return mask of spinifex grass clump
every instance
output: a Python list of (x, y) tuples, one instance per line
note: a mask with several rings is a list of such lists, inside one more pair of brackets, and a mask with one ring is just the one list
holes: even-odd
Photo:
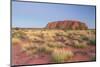
[(63, 49), (55, 49), (52, 54), (52, 60), (55, 62), (59, 63), (60, 62), (65, 62), (63, 61), (68, 60), (72, 58), (73, 54), (73, 52), (69, 50), (66, 50), (62, 48)]
[(62, 43), (60, 42), (59, 42), (48, 42), (46, 43), (49, 47), (54, 48), (62, 48), (66, 46)]
[(42, 53), (51, 54), (51, 53), (53, 50), (54, 49), (46, 45), (41, 45), (43, 46), (40, 46), (37, 48), (38, 52)]
[(85, 43), (79, 43), (78, 41), (74, 41), (73, 47), (78, 48), (86, 48), (87, 46), (87, 44)]
[(15, 45), (21, 44), (21, 40), (18, 38), (12, 38), (12, 44)]
[(12, 37), (16, 38), (25, 39), (26, 37), (26, 33), (23, 31), (20, 30), (12, 33)]
[(86, 48), (88, 46), (85, 44), (75, 44), (74, 47), (77, 48)]
[(27, 54), (32, 56), (37, 53), (37, 47), (38, 49), (39, 45), (35, 43), (34, 44), (30, 42), (31, 43), (27, 42), (25, 43), (24, 43), (21, 45), (22, 51), (27, 53)]

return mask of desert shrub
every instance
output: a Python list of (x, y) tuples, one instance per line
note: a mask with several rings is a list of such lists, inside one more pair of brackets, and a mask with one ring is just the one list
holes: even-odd
[(75, 44), (74, 47), (77, 48), (86, 48), (88, 46), (85, 44)]
[(46, 36), (45, 35), (44, 40), (49, 41), (54, 41), (55, 39), (51, 36)]
[(35, 49), (31, 49), (24, 51), (29, 55), (31, 56), (37, 53), (37, 50)]
[(55, 33), (56, 36), (67, 36), (68, 34), (64, 31), (60, 32)]
[(21, 40), (17, 38), (12, 38), (12, 44), (15, 45), (21, 44)]
[(56, 48), (55, 47), (57, 48), (61, 48), (66, 46), (62, 43), (60, 42), (49, 42), (46, 44), (50, 47)]
[(55, 49), (48, 46), (47, 46), (43, 48), (46, 50), (44, 52), (48, 54), (52, 54), (50, 53)]
[(16, 27), (15, 30), (20, 30), (20, 28)]
[(23, 52), (25, 52), (29, 55), (33, 55), (33, 54), (37, 53), (37, 48), (40, 47), (36, 44), (27, 43), (23, 43), (21, 46)]
[(94, 30), (90, 30), (91, 33), (95, 34), (97, 32)]
[(39, 37), (35, 36), (28, 36), (30, 40), (32, 40), (34, 42), (43, 42), (43, 39)]
[(37, 48), (38, 52), (45, 52), (45, 48), (48, 46), (40, 46)]
[(50, 47), (46, 45), (41, 45), (43, 46), (39, 46), (37, 50), (39, 51), (37, 52), (41, 52), (49, 54), (53, 51), (53, 48)]
[(81, 38), (83, 40), (89, 40), (89, 38), (85, 36), (82, 35)]
[(56, 36), (62, 36), (64, 34), (60, 32), (61, 33), (57, 32), (59, 33), (56, 33)]
[(90, 39), (90, 44), (92, 45), (96, 45), (96, 40), (94, 39)]
[(70, 33), (66, 36), (71, 39), (75, 38), (75, 35), (72, 33)]
[(64, 62), (66, 60), (70, 60), (68, 59), (72, 58), (73, 54), (71, 50), (70, 52), (68, 49), (68, 51), (64, 49), (55, 49), (52, 53), (52, 60), (55, 62), (59, 63), (60, 62)]
[(85, 43), (79, 43), (76, 39), (73, 44), (73, 47), (78, 48), (86, 48), (87, 46), (87, 44)]
[(24, 31), (19, 31), (21, 30), (14, 32), (12, 33), (12, 37), (24, 39), (26, 38), (26, 33), (25, 35)]

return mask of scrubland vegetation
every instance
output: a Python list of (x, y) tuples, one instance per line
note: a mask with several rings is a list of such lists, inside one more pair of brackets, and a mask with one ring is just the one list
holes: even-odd
[[(80, 57), (82, 53), (82, 57), (83, 56), (83, 52), (87, 57), (86, 58), (88, 59), (84, 60), (80, 60), (82, 61), (86, 61), (95, 60), (95, 47), (96, 43), (95, 36), (95, 30), (59, 30), (53, 29), (55, 30), (51, 29), (53, 30), (43, 29), (15, 29), (16, 28), (12, 29), (12, 46), (14, 47), (18, 45), (20, 46), (22, 52), (26, 53), (27, 54), (29, 55), (27, 56), (32, 56), (34, 61), (34, 57), (35, 58), (39, 58), (42, 54), (45, 57), (46, 54), (49, 58), (46, 60), (50, 59), (48, 63), (55, 63), (66, 62), (81, 61), (79, 60), (74, 60), (77, 55)], [(43, 63), (40, 62), (36, 62), (41, 64)], [(14, 61), (14, 64), (18, 64), (17, 62), (15, 63)], [(16, 59), (19, 60), (21, 61), (21, 59)], [(43, 60), (45, 61), (44, 58)], [(32, 63), (35, 64), (34, 62)], [(20, 54), (19, 55), (20, 57)]]

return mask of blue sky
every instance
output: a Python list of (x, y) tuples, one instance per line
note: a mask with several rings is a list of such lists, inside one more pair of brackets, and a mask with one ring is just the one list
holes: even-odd
[(89, 28), (95, 28), (95, 7), (93, 6), (87, 6), (71, 5), (55, 4), (39, 3), (23, 2), (19, 2), (13, 1), (12, 4), (12, 26), (15, 27), (27, 27), (25, 28), (29, 27), (40, 28), (45, 27), (48, 22), (56, 21), (69, 20), (78, 20), (83, 22), (87, 24)]

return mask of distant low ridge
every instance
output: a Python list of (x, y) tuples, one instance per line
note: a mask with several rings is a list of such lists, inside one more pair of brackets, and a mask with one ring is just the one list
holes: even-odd
[(65, 20), (63, 21), (59, 21), (49, 22), (46, 26), (45, 28), (52, 29), (66, 29), (79, 30), (84, 30), (88, 29), (88, 26), (83, 22), (75, 20)]

